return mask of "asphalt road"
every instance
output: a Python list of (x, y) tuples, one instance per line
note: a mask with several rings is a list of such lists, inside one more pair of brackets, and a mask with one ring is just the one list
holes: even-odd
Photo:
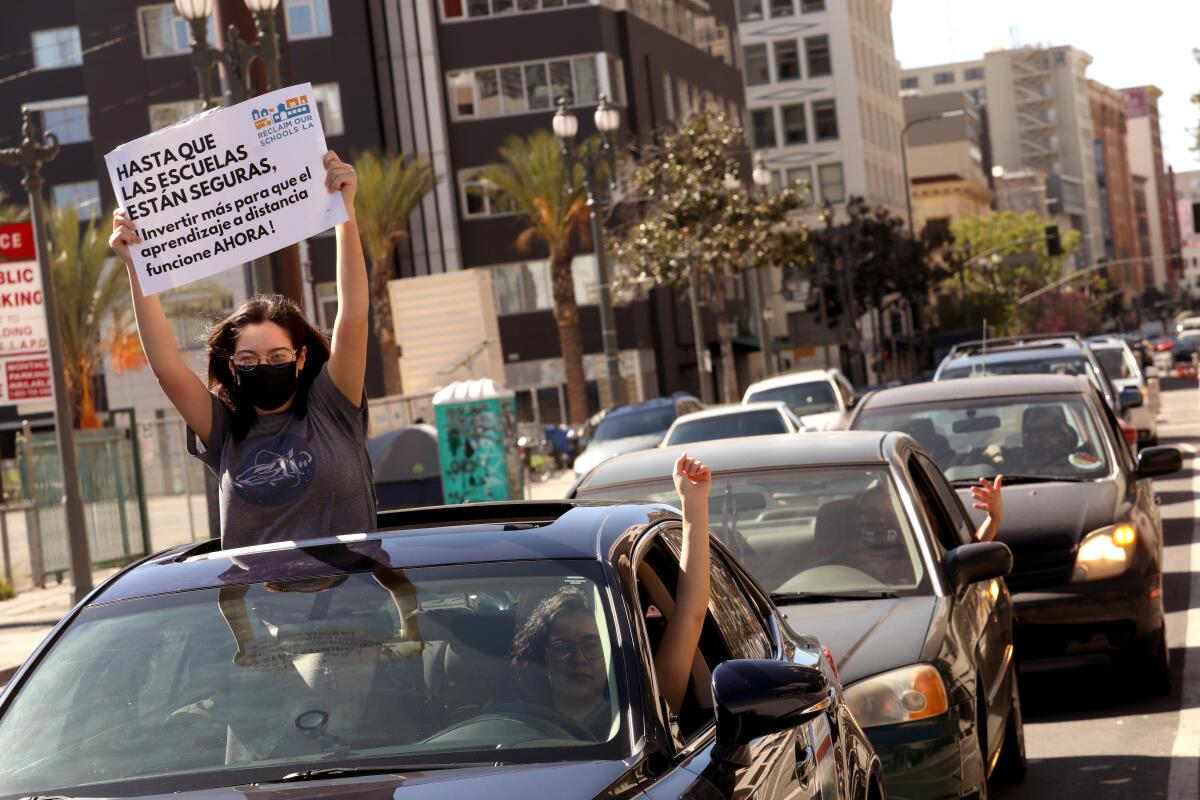
[(1164, 592), (1172, 669), (1172, 690), (1169, 696), (1149, 699), (1139, 689), (1138, 676), (1105, 669), (1077, 670), (1029, 674), (1021, 679), (1029, 771), (1024, 783), (992, 793), (1003, 800), (1099, 800), (1103, 798), (1193, 800), (1200, 798), (1200, 392), (1195, 383), (1165, 382), (1160, 419), (1160, 444), (1180, 447), (1184, 454), (1184, 471), (1156, 483), (1164, 523), (1165, 549)]

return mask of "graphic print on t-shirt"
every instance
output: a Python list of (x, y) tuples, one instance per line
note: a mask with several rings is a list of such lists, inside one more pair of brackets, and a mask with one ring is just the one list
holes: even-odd
[(298, 498), (311, 483), (316, 471), (316, 464), (312, 453), (308, 448), (311, 437), (303, 439), (292, 435), (271, 442), (257, 450), (245, 459), (232, 476), (232, 485), (239, 496), (247, 502), (257, 506), (275, 506), (290, 502)]

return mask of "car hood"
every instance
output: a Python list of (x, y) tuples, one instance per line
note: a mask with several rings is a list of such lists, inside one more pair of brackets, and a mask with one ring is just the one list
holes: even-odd
[(818, 431), (833, 431), (845, 429), (846, 425), (846, 416), (842, 411), (831, 411), (805, 415), (798, 417), (807, 429)]
[[(1063, 483), (1051, 482), (1003, 487), (1004, 514), (998, 538), (1016, 550), (1043, 543), (1050, 537), (1061, 540), (1069, 538), (1072, 544), (1078, 544), (1084, 535), (1098, 528), (1113, 524), (1124, 509), (1118, 509), (1117, 481), (1109, 479), (1084, 483)], [(984, 520), (984, 514), (972, 508), (969, 489), (960, 489), (959, 494), (977, 526)]]
[(916, 662), (920, 658), (936, 602), (933, 595), (890, 599), (811, 603), (779, 603), (779, 609), (793, 630), (799, 633), (814, 635), (833, 655), (842, 682), (848, 685), (862, 678)]
[(582, 475), (589, 471), (598, 464), (609, 457), (626, 453), (649, 449), (657, 446), (663, 439), (665, 432), (593, 442), (576, 458), (574, 468), (577, 474)]
[(258, 785), (200, 790), (141, 796), (147, 800), (243, 800), (257, 796), (261, 800), (415, 800), (456, 800), (463, 797), (486, 797), (490, 800), (528, 800), (529, 796), (546, 795), (558, 796), (568, 792), (572, 797), (587, 798), (609, 796), (608, 787), (621, 783), (629, 768), (620, 761), (535, 765), (485, 766), (457, 769), (341, 778), (289, 784)]

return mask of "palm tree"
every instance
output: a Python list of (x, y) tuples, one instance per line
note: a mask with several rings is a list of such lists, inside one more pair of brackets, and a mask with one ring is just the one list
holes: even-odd
[(28, 211), (27, 207), (14, 203), (10, 203), (6, 192), (0, 188), (0, 224), (24, 221), (28, 218)]
[(393, 274), (391, 257), (396, 245), (408, 235), (408, 219), (414, 209), (435, 186), (436, 179), (428, 159), (422, 155), (407, 160), (403, 153), (381, 156), (372, 150), (357, 155), (354, 161), (359, 180), (355, 206), (358, 226), (366, 255), (370, 262), (370, 286), (375, 334), (380, 346), (386, 394), (401, 394), (402, 388), (390, 299), (387, 285)]
[(568, 413), (572, 423), (583, 423), (588, 415), (579, 314), (571, 265), (578, 248), (590, 247), (588, 232), (589, 214), (582, 182), (569, 178), (557, 137), (549, 131), (540, 130), (526, 138), (510, 137), (498, 151), (503, 162), (483, 168), (482, 177), (494, 187), (502, 203), (517, 213), (527, 227), (517, 236), (515, 247), (527, 253), (536, 241), (542, 243), (549, 252), (553, 302), (567, 387)]

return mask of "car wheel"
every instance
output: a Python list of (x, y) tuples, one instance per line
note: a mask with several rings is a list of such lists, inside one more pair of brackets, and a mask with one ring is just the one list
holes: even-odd
[(977, 711), (976, 730), (977, 728), (976, 742), (977, 756), (979, 760), (979, 766), (980, 784), (975, 791), (967, 795), (968, 800), (987, 800), (988, 796), (987, 768), (988, 762), (986, 742), (986, 728), (987, 722), (986, 709), (983, 705), (982, 687), (978, 687), (979, 705)]
[(1000, 784), (1013, 784), (1023, 780), (1027, 771), (1027, 763), (1019, 689), (1015, 665), (1014, 664), (1012, 678), (1012, 688), (1010, 709), (1006, 720), (1003, 744), (993, 774), (993, 779)]

